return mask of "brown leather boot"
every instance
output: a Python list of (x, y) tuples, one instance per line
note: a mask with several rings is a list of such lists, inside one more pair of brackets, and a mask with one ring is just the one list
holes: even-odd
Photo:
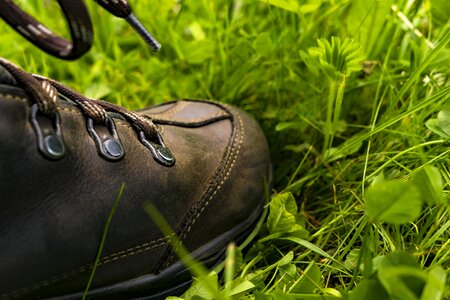
[(243, 112), (231, 106), (213, 102), (180, 100), (148, 108), (135, 113), (105, 102), (86, 98), (54, 81), (30, 75), (5, 60), (0, 61), (0, 299), (24, 299), (47, 298), (80, 299), (86, 286), (99, 246), (107, 219), (123, 182), (126, 186), (112, 220), (88, 298), (126, 299), (144, 297), (151, 299), (178, 293), (188, 286), (190, 279), (189, 273), (174, 253), (167, 238), (160, 232), (144, 209), (144, 203), (151, 201), (195, 258), (210, 266), (221, 260), (226, 246), (231, 241), (239, 242), (250, 232), (260, 216), (264, 195), (264, 180), (270, 180), (270, 163), (266, 139), (255, 121)]

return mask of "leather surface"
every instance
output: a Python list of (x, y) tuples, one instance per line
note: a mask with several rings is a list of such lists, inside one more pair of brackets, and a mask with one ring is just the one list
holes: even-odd
[(100, 243), (107, 217), (123, 182), (125, 188), (110, 226), (102, 257), (94, 279), (93, 287), (100, 287), (160, 271), (176, 260), (166, 239), (143, 209), (145, 202), (151, 201), (181, 238), (187, 247), (192, 251), (246, 219), (253, 211), (261, 206), (264, 178), (268, 177), (270, 165), (266, 141), (257, 124), (246, 114), (233, 107), (201, 101), (178, 101), (139, 111), (143, 115), (154, 119), (166, 144), (176, 158), (174, 167), (165, 167), (155, 161), (147, 148), (142, 145), (130, 124), (120, 119), (114, 119), (126, 153), (122, 160), (115, 162), (107, 161), (98, 154), (94, 142), (86, 130), (86, 119), (77, 107), (67, 103), (60, 103), (59, 108), (63, 138), (68, 152), (61, 160), (52, 161), (45, 158), (38, 152), (35, 134), (29, 122), (30, 104), (26, 94), (20, 88), (11, 88), (14, 80), (0, 70), (0, 291), (0, 299), (26, 299), (60, 295), (82, 291), (85, 286)]
[(17, 85), (16, 81), (12, 75), (5, 69), (2, 67), (0, 67), (0, 83), (6, 85), (15, 86)]

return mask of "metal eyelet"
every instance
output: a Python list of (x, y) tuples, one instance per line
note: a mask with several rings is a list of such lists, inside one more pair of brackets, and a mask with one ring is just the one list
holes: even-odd
[(31, 107), (30, 121), (36, 135), (38, 143), (38, 149), (45, 157), (49, 159), (56, 160), (60, 159), (64, 156), (65, 152), (65, 147), (62, 136), (61, 132), (60, 119), (58, 112), (56, 112), (51, 116), (47, 116), (39, 113), (39, 109), (37, 104), (33, 104)]
[(87, 120), (87, 129), (90, 135), (94, 141), (98, 150), (99, 154), (109, 160), (113, 161), (117, 161), (121, 159), (125, 154), (123, 146), (121, 142), (114, 122), (112, 118), (108, 117), (106, 122), (106, 126), (99, 127), (95, 130), (96, 125), (94, 123), (93, 119), (89, 118)]
[(158, 132), (157, 139), (157, 143), (153, 142), (150, 142), (146, 137), (143, 131), (139, 131), (139, 137), (141, 141), (150, 151), (154, 159), (159, 163), (165, 166), (169, 167), (174, 165), (176, 160), (172, 153), (167, 147), (164, 143), (162, 138), (160, 134)]

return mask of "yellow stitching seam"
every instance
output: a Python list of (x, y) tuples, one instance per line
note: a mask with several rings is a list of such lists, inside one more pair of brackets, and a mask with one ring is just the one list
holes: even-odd
[(10, 94), (6, 94), (0, 93), (0, 97), (2, 97), (9, 100), (16, 100), (24, 102), (25, 102), (28, 100), (24, 97), (17, 96)]
[(183, 234), (182, 239), (184, 239), (187, 235), (190, 232), (191, 228), (200, 216), (200, 215), (209, 204), (210, 202), (214, 197), (223, 185), (224, 183), (228, 178), (231, 172), (231, 171), (235, 164), (240, 151), (240, 149), (242, 145), (244, 137), (244, 130), (243, 123), (241, 117), (237, 114), (239, 121), (240, 132), (238, 145), (236, 149), (236, 153), (233, 156), (231, 164), (228, 167), (226, 173), (224, 177), (220, 183), (216, 188), (211, 196), (207, 200), (189, 226), (186, 232)]
[[(89, 264), (71, 271), (60, 274), (51, 278), (32, 285), (27, 287), (21, 288), (17, 290), (1, 295), (1, 299), (8, 299), (8, 297), (16, 297), (27, 293), (37, 289), (41, 287), (47, 286), (55, 283), (63, 279), (65, 279), (83, 272), (91, 268), (94, 264)], [(98, 265), (104, 265), (112, 261), (123, 258), (131, 256), (163, 245), (167, 243), (167, 236), (162, 238), (133, 247), (126, 250), (120, 251), (110, 255), (102, 258)]]
[(186, 106), (187, 102), (183, 101), (178, 101), (170, 108), (163, 112), (159, 113), (148, 113), (152, 119), (155, 116), (163, 116), (165, 117), (172, 116), (176, 113), (183, 109)]

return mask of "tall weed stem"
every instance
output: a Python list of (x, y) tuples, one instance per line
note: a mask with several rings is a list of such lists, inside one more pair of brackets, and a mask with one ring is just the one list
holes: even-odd
[(342, 108), (343, 99), (345, 90), (346, 80), (346, 76), (343, 74), (335, 79), (330, 79), (329, 88), (329, 93), (328, 97), (326, 119), (324, 140), (323, 153), (324, 154), (332, 147), (333, 141), (338, 127), (338, 123)]
[(337, 84), (335, 80), (331, 79), (330, 78), (329, 91), (327, 106), (326, 119), (325, 130), (324, 141), (323, 150), (323, 154), (327, 153), (326, 152), (330, 147), (330, 143), (331, 137), (333, 134), (333, 126), (332, 119), (334, 103), (336, 102), (336, 94)]

